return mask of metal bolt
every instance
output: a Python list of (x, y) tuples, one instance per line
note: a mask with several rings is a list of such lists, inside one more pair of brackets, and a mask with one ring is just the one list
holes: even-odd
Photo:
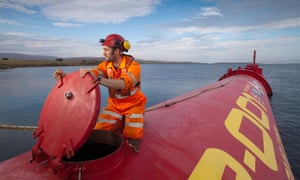
[(73, 98), (73, 96), (72, 92), (65, 92), (64, 94), (65, 98), (69, 100)]

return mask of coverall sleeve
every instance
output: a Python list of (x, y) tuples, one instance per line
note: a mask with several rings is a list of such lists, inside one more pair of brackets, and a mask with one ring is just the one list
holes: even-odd
[(128, 68), (127, 73), (123, 74), (119, 79), (123, 79), (125, 83), (125, 89), (131, 88), (135, 87), (138, 82), (140, 82), (140, 74), (141, 70), (140, 65), (137, 61), (134, 60), (130, 65)]
[(101, 74), (99, 73), (102, 72), (106, 78), (107, 74), (106, 69), (106, 62), (104, 61), (97, 65), (96, 67), (92, 69), (93, 74), (97, 77)]

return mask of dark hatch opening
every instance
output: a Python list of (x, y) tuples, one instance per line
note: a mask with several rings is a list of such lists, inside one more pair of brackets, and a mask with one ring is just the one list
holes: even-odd
[(75, 154), (71, 159), (63, 158), (62, 161), (67, 162), (78, 162), (94, 160), (107, 156), (118, 150), (122, 143), (122, 137), (118, 134), (112, 131), (94, 130), (91, 135), (89, 139), (87, 141)]

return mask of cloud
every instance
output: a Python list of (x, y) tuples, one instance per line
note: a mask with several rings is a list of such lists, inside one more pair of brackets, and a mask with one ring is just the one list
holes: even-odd
[(54, 22), (53, 24), (54, 26), (63, 27), (82, 27), (83, 25), (82, 24), (74, 23), (59, 22)]
[(2, 52), (20, 53), (42, 55), (59, 56), (63, 57), (84, 56), (90, 56), (92, 55), (97, 56), (99, 51), (98, 47), (94, 44), (75, 40), (61, 38), (45, 36), (37, 36), (36, 34), (26, 33), (15, 32), (3, 33), (0, 32), (0, 48)]
[(204, 17), (213, 16), (218, 16), (222, 17), (223, 16), (220, 11), (217, 7), (202, 7), (200, 12), (197, 14), (200, 18)]
[(5, 1), (5, 0), (1, 2), (0, 3), (0, 8), (11, 9), (13, 9), (20, 12), (29, 14), (33, 14), (37, 13), (35, 11), (30, 9), (25, 6), (23, 5), (25, 4), (16, 3), (12, 3), (9, 1)]
[(20, 23), (18, 21), (7, 19), (0, 18), (0, 24), (16, 25), (20, 25)]
[(51, 5), (46, 7), (42, 9), (42, 13), (47, 17), (53, 19), (59, 19), (65, 21), (70, 21), (86, 23), (120, 23), (125, 21), (133, 17), (146, 16), (154, 11), (155, 7), (158, 3), (158, 1), (154, 0), (129, 1), (120, 0), (116, 1), (71, 1), (73, 2), (66, 1)]
[(300, 17), (296, 17), (294, 18), (290, 18), (274, 22), (272, 22), (269, 24), (264, 26), (260, 26), (263, 27), (273, 29), (278, 29), (291, 28), (300, 27)]
[(39, 12), (46, 17), (53, 20), (57, 20), (66, 22), (95, 23), (120, 23), (128, 20), (133, 17), (140, 17), (148, 15), (154, 12), (156, 7), (160, 4), (160, 0), (141, 0), (137, 1), (125, 0), (103, 1), (93, 0), (79, 0), (67, 1), (49, 0), (41, 1), (35, 0), (31, 1), (21, 0), (15, 0), (13, 5), (10, 1), (5, 1), (0, 4), (0, 8), (1, 7), (9, 8), (18, 11), (31, 14), (37, 12), (31, 9), (39, 8)]
[(220, 26), (196, 26), (192, 25), (192, 26), (179, 27), (175, 27), (170, 29), (173, 33), (178, 34), (180, 35), (189, 33), (198, 34), (208, 34), (212, 33), (221, 35), (224, 34), (229, 33), (233, 34), (252, 31), (262, 30), (279, 30), (289, 28), (296, 28), (300, 27), (300, 17), (295, 17), (297, 18), (293, 18), (276, 21), (264, 24), (252, 25), (236, 25), (232, 26), (230, 25), (224, 26), (226, 25)]

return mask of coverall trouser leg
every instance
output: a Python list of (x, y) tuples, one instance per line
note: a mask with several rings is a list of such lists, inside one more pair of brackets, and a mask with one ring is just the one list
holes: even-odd
[(114, 131), (123, 128), (123, 134), (125, 138), (134, 139), (141, 139), (143, 136), (144, 118), (144, 114), (146, 102), (146, 98), (141, 92), (131, 97), (125, 99), (121, 99), (109, 98), (108, 100), (108, 104), (99, 116), (98, 120), (96, 124), (95, 129), (110, 130)]

